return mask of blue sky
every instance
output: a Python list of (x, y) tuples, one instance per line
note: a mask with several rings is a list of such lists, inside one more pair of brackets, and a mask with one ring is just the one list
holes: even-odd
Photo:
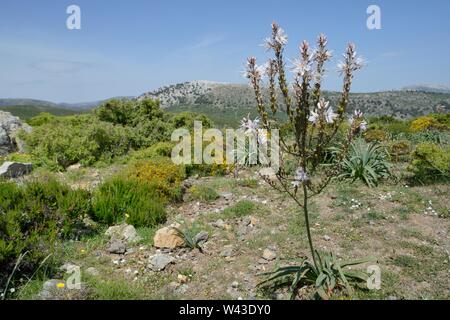
[[(339, 90), (340, 81), (335, 72), (335, 65), (348, 41), (355, 42), (358, 50), (369, 62), (366, 68), (357, 75), (352, 91), (359, 92), (395, 89), (408, 85), (425, 83), (450, 84), (450, 1), (444, 0), (412, 1), (402, 0), (389, 1), (371, 0), (258, 1), (172, 0), (131, 0), (38, 0), (0, 0), (0, 98), (24, 97), (63, 102), (77, 102), (95, 100), (116, 96), (135, 95), (166, 85), (191, 80), (208, 80), (226, 82), (245, 82), (240, 73), (247, 57), (254, 54), (261, 60), (268, 58), (260, 44), (270, 31), (270, 24), (274, 19), (286, 30), (289, 40), (286, 57), (296, 58), (298, 45), (304, 38), (312, 43), (321, 31), (328, 36), (330, 49), (334, 50), (334, 60), (325, 83), (326, 89)], [(66, 9), (71, 3), (81, 7), (82, 30), (67, 30), (66, 25)], [(366, 26), (367, 8), (371, 3), (381, 6), (382, 30), (368, 30)]]

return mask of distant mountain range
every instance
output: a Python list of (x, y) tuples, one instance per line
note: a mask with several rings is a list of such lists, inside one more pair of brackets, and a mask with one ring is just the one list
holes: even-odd
[(401, 89), (404, 91), (419, 91), (423, 92), (442, 93), (449, 93), (450, 95), (450, 86), (446, 85), (423, 84), (422, 84), (420, 85), (416, 85), (408, 86)]
[[(227, 124), (248, 114), (256, 115), (255, 100), (252, 88), (246, 84), (239, 84), (221, 83), (206, 81), (193, 81), (164, 87), (141, 95), (137, 99), (150, 98), (160, 100), (162, 107), (174, 112), (187, 111), (192, 111), (204, 113), (214, 120), (218, 124)], [(450, 92), (444, 93), (426, 90), (420, 91), (417, 86), (416, 90), (408, 89), (403, 90), (368, 93), (352, 93), (350, 97), (349, 112), (359, 109), (369, 116), (390, 115), (400, 118), (407, 118), (435, 112), (439, 106), (450, 113)], [(338, 103), (341, 94), (335, 92), (324, 92), (324, 96), (335, 107)]]
[[(109, 99), (89, 102), (77, 103), (55, 103), (48, 101), (32, 99), (0, 99), (0, 110), (9, 112), (16, 116), (20, 117), (22, 119), (27, 119), (35, 116), (43, 112), (47, 112), (58, 116), (71, 115), (86, 112), (98, 106), (106, 101), (111, 100)], [(117, 97), (114, 99), (132, 99), (135, 97)]]
[[(206, 114), (219, 125), (232, 124), (248, 114), (256, 116), (256, 111), (253, 91), (248, 84), (237, 84), (206, 81), (192, 81), (163, 87), (140, 95), (136, 99), (150, 98), (160, 100), (162, 107), (172, 112), (192, 111)], [(439, 106), (450, 113), (450, 87), (442, 85), (416, 85), (403, 88), (401, 90), (367, 93), (353, 93), (350, 97), (349, 111), (359, 109), (368, 115), (390, 115), (400, 118), (407, 118), (435, 112)], [(0, 99), (0, 110), (6, 110), (25, 118), (35, 115), (41, 112), (48, 112), (60, 115), (84, 112), (98, 106), (106, 100), (81, 103), (54, 103), (40, 100), (24, 99)], [(324, 92), (324, 96), (336, 107), (340, 94), (336, 92)], [(121, 99), (132, 99), (135, 97), (117, 97)]]

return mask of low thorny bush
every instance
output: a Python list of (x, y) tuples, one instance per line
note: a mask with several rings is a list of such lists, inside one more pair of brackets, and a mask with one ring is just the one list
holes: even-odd
[(83, 217), (90, 215), (91, 211), (90, 195), (87, 191), (71, 189), (65, 185), (51, 178), (45, 178), (38, 181), (32, 181), (20, 186), (12, 182), (0, 182), (0, 285), (4, 284), (6, 277), (12, 270), (19, 256), (25, 254), (18, 273), (23, 274), (29, 274), (49, 255), (54, 254), (57, 241), (63, 239), (77, 239), (82, 235), (92, 232), (82, 222)]

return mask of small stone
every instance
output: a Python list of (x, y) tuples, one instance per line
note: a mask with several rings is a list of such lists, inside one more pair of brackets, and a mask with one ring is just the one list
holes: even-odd
[(196, 235), (194, 239), (196, 243), (200, 244), (201, 245), (205, 243), (208, 240), (209, 236), (208, 232), (204, 231), (201, 231)]
[(178, 274), (177, 278), (179, 283), (182, 284), (184, 284), (188, 282), (188, 277), (186, 275)]
[(112, 239), (122, 240), (128, 242), (128, 243), (140, 241), (141, 239), (138, 235), (134, 227), (134, 226), (123, 223), (123, 224), (115, 226), (109, 227), (105, 233), (105, 235), (110, 237)]
[(66, 263), (60, 267), (60, 271), (61, 270), (67, 273), (72, 273), (80, 267), (76, 265), (71, 263)]
[(276, 255), (277, 256), (275, 252), (270, 249), (265, 249), (263, 252), (263, 256), (262, 254), (263, 259), (268, 260), (266, 261), (271, 261), (276, 259)]
[(221, 250), (220, 256), (225, 257), (232, 257), (234, 255), (234, 251), (233, 246), (229, 245), (227, 247), (226, 245), (222, 251)]
[(183, 284), (181, 285), (174, 291), (178, 294), (183, 294), (187, 292), (189, 288), (190, 287), (186, 284)]
[(259, 264), (268, 264), (268, 261), (266, 259), (260, 258), (258, 261)]
[(239, 287), (239, 283), (237, 281), (233, 281), (231, 285), (232, 288), (237, 289)]
[(331, 239), (328, 235), (324, 235), (324, 237), (323, 237), (325, 241), (330, 241)]
[(233, 194), (228, 192), (223, 192), (225, 193), (221, 193), (220, 196), (221, 197), (225, 199), (227, 201), (229, 201), (233, 199)]
[(81, 164), (77, 163), (78, 164), (75, 164), (68, 166), (66, 170), (69, 171), (75, 171), (80, 169), (81, 168)]
[(248, 230), (247, 226), (244, 226), (242, 225), (238, 228), (237, 233), (238, 237), (244, 238), (243, 237), (248, 234), (249, 230)]
[(113, 240), (110, 245), (107, 249), (108, 252), (114, 254), (123, 254), (126, 252), (126, 248), (125, 244), (122, 241), (118, 240)]
[(151, 256), (149, 259), (149, 266), (151, 270), (156, 271), (160, 271), (164, 270), (167, 266), (175, 261), (175, 258), (171, 256), (164, 254), (158, 254)]
[(90, 267), (86, 269), (86, 273), (92, 276), (96, 276), (100, 275), (100, 272), (98, 271), (99, 270), (93, 267)]
[(225, 224), (225, 223), (222, 219), (218, 219), (218, 220), (212, 223), (211, 225), (214, 227), (220, 228), (224, 228)]
[(258, 174), (264, 179), (271, 181), (275, 181), (277, 180), (276, 173), (273, 168), (268, 167), (267, 168), (263, 168), (259, 170)]

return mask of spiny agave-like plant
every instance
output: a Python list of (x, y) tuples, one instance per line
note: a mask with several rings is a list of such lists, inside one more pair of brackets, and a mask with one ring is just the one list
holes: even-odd
[[(305, 40), (300, 46), (300, 57), (294, 60), (292, 68), (293, 78), (292, 86), (288, 81), (283, 53), (287, 40), (286, 32), (276, 23), (272, 23), (272, 35), (265, 42), (265, 47), (275, 55), (263, 65), (257, 65), (256, 58), (252, 57), (248, 58), (245, 75), (249, 79), (254, 91), (261, 124), (266, 130), (281, 129), (279, 113), (285, 113), (292, 135), (280, 135), (280, 166), (276, 174), (277, 180), (265, 179), (273, 188), (290, 196), (302, 210), (306, 224), (306, 230), (312, 261), (304, 261), (301, 266), (281, 268), (270, 274), (269, 282), (295, 277), (291, 287), (294, 292), (302, 284), (314, 284), (320, 297), (325, 298), (332, 294), (333, 289), (341, 284), (350, 292), (348, 278), (342, 270), (344, 266), (356, 263), (339, 263), (331, 254), (321, 255), (314, 249), (309, 220), (309, 202), (312, 197), (322, 192), (332, 179), (338, 176), (342, 168), (342, 161), (346, 156), (353, 139), (367, 128), (362, 112), (356, 110), (350, 119), (348, 128), (335, 156), (335, 161), (331, 164), (324, 165), (325, 156), (331, 147), (336, 147), (337, 135), (345, 126), (350, 91), (354, 73), (363, 67), (363, 59), (357, 55), (354, 44), (348, 44), (343, 60), (338, 65), (339, 72), (343, 79), (343, 86), (336, 112), (322, 94), (322, 81), (326, 70), (325, 65), (331, 58), (331, 52), (327, 48), (327, 38), (321, 34), (317, 40), (317, 48), (313, 51)], [(294, 175), (290, 174), (283, 159), (285, 155), (295, 159), (298, 166)], [(350, 279), (360, 280), (365, 278), (361, 276)], [(263, 83), (263, 78), (268, 78), (267, 83)], [(268, 90), (268, 99), (263, 93)]]
[(203, 253), (203, 250), (201, 246), (202, 239), (197, 239), (196, 235), (193, 231), (192, 229), (187, 228), (182, 230), (176, 227), (172, 227), (176, 232), (178, 236), (184, 240), (184, 242), (185, 246), (193, 250), (198, 249), (200, 253)]
[(378, 185), (378, 181), (382, 178), (386, 178), (391, 176), (388, 162), (386, 158), (386, 153), (381, 146), (376, 142), (367, 143), (362, 139), (357, 139), (351, 143), (349, 153), (342, 163), (342, 172), (339, 177), (344, 178), (349, 178), (354, 181), (358, 179), (362, 181), (368, 186), (372, 188)]

